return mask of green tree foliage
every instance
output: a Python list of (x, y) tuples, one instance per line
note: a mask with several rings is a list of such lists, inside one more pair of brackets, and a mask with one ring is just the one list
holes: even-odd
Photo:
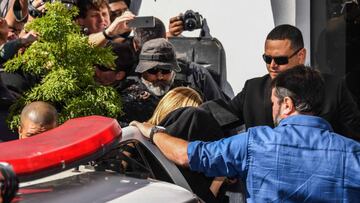
[(19, 115), (22, 109), (25, 105), (34, 101), (45, 101), (50, 102), (56, 106), (59, 111), (59, 122), (61, 123), (69, 119), (81, 116), (96, 115), (102, 115), (110, 117), (118, 117), (121, 112), (121, 100), (116, 90), (111, 87), (106, 87), (96, 84), (94, 80), (94, 70), (93, 65), (96, 64), (112, 67), (114, 66), (115, 57), (109, 48), (96, 47), (88, 43), (88, 38), (80, 33), (80, 28), (74, 23), (73, 18), (77, 15), (78, 11), (75, 7), (68, 9), (59, 2), (46, 4), (47, 11), (45, 16), (35, 19), (26, 25), (26, 30), (33, 30), (38, 33), (39, 37), (37, 41), (30, 45), (23, 54), (20, 54), (5, 64), (5, 70), (9, 72), (13, 72), (20, 69), (24, 72), (40, 77), (41, 79), (40, 83), (28, 91), (11, 107), (10, 111), (9, 124), (12, 129), (16, 129), (19, 123)]

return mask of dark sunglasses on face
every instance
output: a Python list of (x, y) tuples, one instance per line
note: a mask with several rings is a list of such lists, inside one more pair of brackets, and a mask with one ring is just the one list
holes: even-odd
[(274, 62), (278, 65), (284, 65), (289, 63), (289, 59), (296, 55), (299, 51), (303, 49), (304, 48), (299, 48), (299, 49), (294, 52), (294, 53), (289, 56), (280, 56), (274, 57), (267, 55), (263, 54), (263, 60), (264, 60), (266, 64), (271, 64), (272, 60), (274, 60)]
[(112, 71), (116, 71), (114, 70), (113, 70), (104, 66), (97, 66), (98, 69), (103, 72)]
[(128, 9), (124, 10), (120, 10), (110, 11), (110, 17), (111, 21), (114, 21), (116, 17), (120, 16), (126, 11), (128, 11)]
[(164, 75), (164, 74), (168, 74), (172, 72), (171, 71), (170, 69), (165, 69), (153, 68), (146, 71), (146, 72), (150, 74), (155, 75), (160, 72)]

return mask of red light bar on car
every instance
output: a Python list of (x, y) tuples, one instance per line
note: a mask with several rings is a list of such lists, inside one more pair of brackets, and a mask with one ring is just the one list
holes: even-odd
[(121, 127), (115, 119), (99, 116), (88, 116), (69, 120), (62, 125), (56, 128), (26, 139), (16, 140), (8, 142), (0, 143), (0, 161), (8, 163), (12, 165), (16, 174), (21, 178), (21, 176), (31, 176), (39, 172), (48, 170), (57, 169), (59, 170), (69, 168), (70, 165), (80, 160), (86, 160), (87, 157), (97, 158), (103, 155), (106, 151), (110, 150), (110, 146), (115, 145), (120, 138), (121, 132)]

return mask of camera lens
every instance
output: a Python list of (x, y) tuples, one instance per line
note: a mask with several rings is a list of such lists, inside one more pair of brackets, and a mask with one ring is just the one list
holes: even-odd
[(185, 25), (187, 28), (187, 30), (191, 31), (195, 29), (196, 27), (196, 20), (195, 20), (192, 18), (188, 19), (187, 19), (185, 23)]
[(202, 27), (202, 19), (201, 15), (197, 12), (195, 12), (191, 10), (187, 10), (183, 16), (182, 18), (184, 25), (184, 30), (192, 31), (196, 29), (198, 29)]

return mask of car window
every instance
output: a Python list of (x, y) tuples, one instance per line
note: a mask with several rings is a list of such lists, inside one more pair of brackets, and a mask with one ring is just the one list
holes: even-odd
[(151, 178), (168, 182), (173, 183), (173, 182), (170, 176), (163, 167), (158, 160), (142, 143), (135, 140), (131, 140), (124, 142), (120, 143), (119, 146), (100, 159), (94, 162), (95, 166), (95, 169), (99, 171), (110, 170), (133, 177), (140, 178)]

